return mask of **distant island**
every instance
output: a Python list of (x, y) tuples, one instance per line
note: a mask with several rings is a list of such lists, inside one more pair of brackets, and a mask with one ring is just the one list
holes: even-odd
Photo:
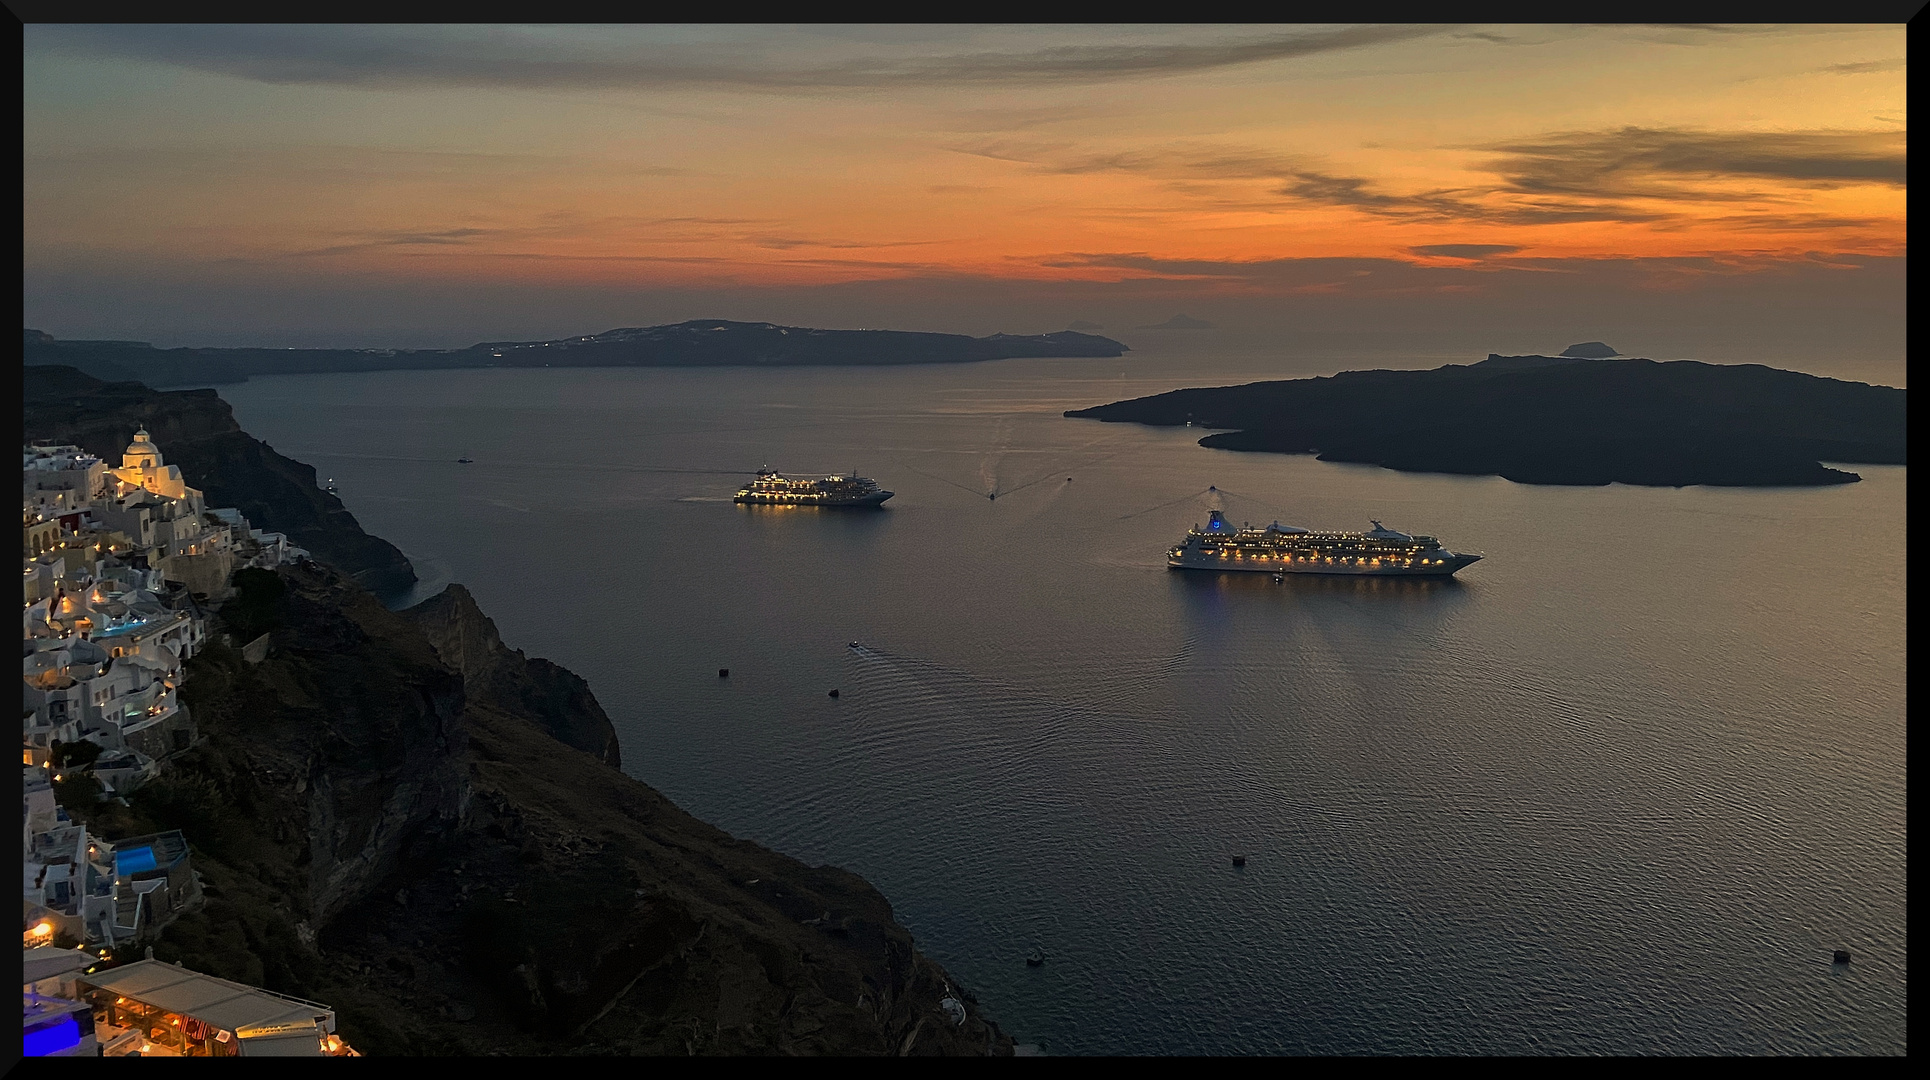
[(1318, 455), (1320, 460), (1371, 464), (1404, 471), (1500, 476), (1519, 483), (1568, 485), (1727, 486), (1806, 486), (1857, 482), (1859, 475), (1827, 467), (1821, 462), (1906, 464), (1906, 391), (1754, 365), (1715, 365), (1693, 361), (1490, 355), (1484, 362), (1419, 371), (1351, 371), (1328, 377), (1182, 390), (1067, 412), (1065, 416), (1116, 422), (1223, 429), (1200, 440), (1200, 446), (1223, 449)]
[(1017, 358), (1118, 357), (1129, 349), (1111, 338), (1067, 331), (1036, 335), (998, 334), (977, 338), (964, 335), (884, 330), (828, 330), (720, 320), (694, 320), (672, 325), (615, 329), (600, 334), (552, 340), (487, 342), (450, 350), (213, 348), (158, 349), (145, 341), (61, 340), (38, 330), (23, 330), (24, 366), (68, 365), (106, 381), (138, 381), (151, 386), (210, 386), (244, 381), (252, 375), (416, 369), (538, 367), (893, 365), (972, 362)]
[(1593, 341), (1571, 345), (1559, 355), (1569, 358), (1601, 359), (1615, 357), (1622, 355), (1616, 350), (1602, 341)]

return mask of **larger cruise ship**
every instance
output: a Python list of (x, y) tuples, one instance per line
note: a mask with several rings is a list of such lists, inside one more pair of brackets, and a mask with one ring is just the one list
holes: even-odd
[(761, 470), (751, 483), (737, 492), (733, 502), (753, 504), (835, 507), (876, 507), (892, 496), (893, 492), (882, 489), (876, 481), (858, 476), (836, 475), (813, 479), (790, 479), (770, 469)]
[(1183, 542), (1169, 550), (1169, 567), (1179, 569), (1333, 575), (1446, 577), (1479, 560), (1483, 556), (1449, 551), (1434, 537), (1410, 535), (1384, 528), (1377, 520), (1368, 532), (1320, 532), (1274, 523), (1262, 528), (1234, 528), (1218, 510), (1212, 510), (1205, 528), (1194, 527)]

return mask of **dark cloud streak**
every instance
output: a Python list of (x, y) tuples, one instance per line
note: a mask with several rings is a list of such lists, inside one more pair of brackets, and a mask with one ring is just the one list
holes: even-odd
[(501, 30), (426, 31), (414, 28), (266, 26), (95, 26), (37, 27), (30, 38), (71, 51), (150, 61), (271, 84), (319, 84), (370, 88), (445, 87), (596, 90), (689, 87), (754, 91), (830, 90), (951, 85), (1080, 83), (1189, 74), (1248, 64), (1293, 59), (1443, 34), (1451, 27), (1373, 25), (1198, 44), (1069, 45), (1026, 51), (990, 51), (895, 58), (864, 57), (800, 67), (768, 63), (742, 49), (655, 45), (614, 52)]
[(1501, 155), (1485, 167), (1503, 177), (1510, 190), (1536, 194), (1604, 197), (1719, 198), (1705, 189), (1689, 190), (1672, 181), (1694, 177), (1747, 177), (1802, 183), (1876, 183), (1903, 187), (1908, 176), (1904, 133), (1813, 131), (1786, 132), (1706, 131), (1630, 127), (1609, 131), (1556, 133), (1524, 141), (1478, 147)]
[[(1024, 165), (1035, 173), (1065, 175), (1118, 172), (1160, 178), (1180, 193), (1211, 199), (1214, 189), (1198, 187), (1201, 181), (1259, 181), (1272, 185), (1274, 194), (1294, 201), (1348, 208), (1383, 218), (1418, 222), (1535, 225), (1590, 222), (1659, 223), (1689, 219), (1684, 203), (1736, 204), (1774, 199), (1760, 181), (1804, 188), (1869, 183), (1902, 187), (1907, 169), (1905, 132), (1802, 131), (1788, 132), (1708, 131), (1627, 127), (1615, 130), (1548, 133), (1505, 143), (1453, 148), (1494, 154), (1477, 168), (1495, 176), (1494, 182), (1405, 193), (1388, 191), (1369, 177), (1328, 172), (1298, 157), (1253, 147), (1198, 144), (1080, 154), (1070, 144), (1004, 140), (952, 147), (955, 151)], [(1786, 213), (1777, 220), (1791, 227), (1816, 228), (1845, 219), (1806, 216)], [(1757, 220), (1759, 229), (1776, 227), (1769, 218), (1732, 215), (1715, 220), (1738, 222)], [(1745, 189), (1722, 181), (1758, 181)]]
[(1460, 259), (1479, 260), (1488, 258), (1492, 256), (1512, 254), (1522, 250), (1519, 246), (1500, 244), (1438, 244), (1412, 247), (1408, 249), (1411, 253), (1427, 257), (1444, 257)]

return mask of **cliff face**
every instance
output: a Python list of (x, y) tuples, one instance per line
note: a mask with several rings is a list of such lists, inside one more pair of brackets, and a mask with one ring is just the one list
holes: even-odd
[(704, 824), (597, 756), (560, 742), (551, 727), (584, 734), (608, 723), (596, 708), (570, 716), (541, 693), (554, 672), (504, 647), (466, 594), (445, 595), (410, 613), (396, 613), (326, 566), (282, 570), (286, 591), (257, 616), (275, 625), (271, 655), (255, 664), (220, 643), (190, 661), (186, 690), (205, 739), (123, 807), (103, 803), (89, 815), (107, 837), (181, 827), (207, 884), (208, 906), (171, 924), (155, 947), (157, 958), (335, 1005), (345, 1039), (369, 1054), (612, 1053), (1010, 1054), (1011, 1042), (894, 921), (888, 901), (862, 879), (832, 867), (810, 867)]
[(445, 663), (462, 674), (465, 690), (472, 698), (492, 701), (514, 710), (563, 743), (587, 753), (613, 767), (620, 767), (620, 754), (615, 729), (581, 677), (547, 660), (526, 658), (522, 651), (508, 649), (502, 642), (494, 622), (483, 613), (463, 585), (453, 583), (442, 592), (402, 613), (415, 623)]
[(240, 429), (229, 406), (212, 390), (156, 391), (137, 383), (105, 383), (66, 366), (23, 368), (23, 433), (25, 440), (76, 444), (116, 467), (137, 426), (146, 426), (170, 463), (179, 466), (188, 485), (201, 489), (211, 507), (233, 506), (241, 511), (256, 528), (286, 533), (292, 541), (382, 596), (403, 592), (417, 580), (412, 566), (399, 550), (384, 540), (368, 535), (338, 499), (318, 488), (314, 467), (284, 457)]
[[(286, 592), (262, 605), (273, 647), (256, 663), (218, 639), (189, 661), (181, 694), (196, 716), (201, 739), (194, 748), (170, 760), (168, 772), (133, 794), (126, 808), (112, 803), (81, 809), (107, 837), (179, 827), (193, 846), (194, 865), (207, 881), (208, 908), (170, 927), (160, 946), (198, 961), (198, 968), (308, 997), (321, 968), (311, 946), (317, 930), (462, 829), (470, 796), (469, 739), (462, 681), (408, 623), (337, 571), (315, 566), (281, 570)], [(217, 617), (217, 632), (234, 628)]]
[[(614, 732), (585, 682), (565, 669), (510, 649), (460, 586), (405, 612), (390, 611), (346, 573), (315, 564), (249, 578), (216, 618), (216, 640), (190, 661), (183, 693), (203, 737), (125, 805), (75, 807), (108, 839), (178, 827), (188, 837), (208, 902), (169, 925), (154, 946), (156, 958), (334, 1005), (346, 1041), (368, 1054), (1011, 1054), (1012, 1044), (938, 965), (919, 954), (883, 896), (855, 874), (801, 863), (703, 824), (618, 769)], [(213, 394), (162, 394), (67, 373), (65, 390), (28, 402), (29, 435), (110, 447), (143, 421), (163, 444), (248, 440)], [(314, 477), (265, 449), (234, 481), (296, 484)], [(236, 644), (266, 629), (273, 648), (244, 657)]]

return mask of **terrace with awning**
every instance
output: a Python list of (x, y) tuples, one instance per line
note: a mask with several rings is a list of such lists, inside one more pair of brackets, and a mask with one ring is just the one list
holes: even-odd
[(335, 1012), (325, 1005), (240, 984), (154, 960), (145, 960), (77, 978), (79, 992), (94, 1008), (97, 1027), (138, 1031), (142, 1037), (137, 1051), (147, 1056), (358, 1056), (335, 1035)]

